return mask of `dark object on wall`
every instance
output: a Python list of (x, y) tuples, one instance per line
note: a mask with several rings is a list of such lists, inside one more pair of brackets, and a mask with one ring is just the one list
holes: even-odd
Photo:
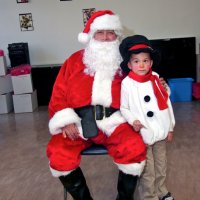
[(30, 13), (22, 13), (24, 14), (19, 14), (20, 26), (21, 31), (32, 31), (34, 30), (33, 21), (32, 14)]
[(160, 52), (161, 56), (161, 61), (159, 65), (154, 67), (153, 70), (160, 74), (160, 76), (164, 78), (166, 80), (170, 78), (183, 78), (188, 77), (192, 78), (196, 81), (196, 41), (195, 37), (189, 37), (185, 38), (177, 38), (165, 39), (151, 40), (151, 43), (154, 49), (156, 49)]
[(13, 44), (8, 44), (8, 49), (9, 55), (11, 66), (12, 67), (18, 66), (22, 64), (30, 64), (29, 51), (28, 47), (28, 43), (11, 43)]
[(37, 89), (37, 93), (38, 103), (39, 106), (45, 106), (49, 104), (49, 102), (51, 95), (54, 83), (60, 69), (60, 66), (49, 66), (51, 67), (46, 66), (44, 67), (32, 67), (32, 79), (34, 87)]
[(26, 0), (17, 0), (17, 3), (28, 3), (30, 1)]
[(91, 16), (96, 10), (95, 8), (89, 8), (87, 9), (82, 9), (83, 16), (83, 20), (84, 26), (84, 28), (87, 22)]

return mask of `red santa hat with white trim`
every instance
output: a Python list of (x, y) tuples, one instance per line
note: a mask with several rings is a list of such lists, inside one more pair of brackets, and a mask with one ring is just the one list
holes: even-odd
[(122, 26), (120, 21), (119, 16), (115, 15), (111, 10), (102, 10), (94, 12), (87, 22), (83, 31), (84, 32), (79, 33), (78, 37), (78, 41), (85, 44), (86, 43), (93, 37), (94, 33), (98, 30), (114, 30), (117, 35), (120, 36), (122, 35)]

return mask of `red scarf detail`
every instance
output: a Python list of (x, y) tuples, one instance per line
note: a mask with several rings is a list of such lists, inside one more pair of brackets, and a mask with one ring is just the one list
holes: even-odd
[(148, 74), (144, 75), (138, 75), (131, 71), (129, 72), (128, 76), (132, 79), (138, 82), (146, 82), (150, 80), (152, 83), (153, 88), (155, 96), (156, 96), (159, 109), (162, 110), (168, 108), (167, 102), (168, 98), (168, 94), (160, 82), (158, 76), (152, 74), (152, 70), (150, 70), (150, 72)]

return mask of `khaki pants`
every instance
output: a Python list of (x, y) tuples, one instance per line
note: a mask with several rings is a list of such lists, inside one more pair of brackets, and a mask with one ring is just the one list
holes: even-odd
[(165, 184), (167, 166), (166, 145), (166, 141), (162, 141), (156, 142), (153, 146), (148, 146), (147, 151), (147, 160), (146, 165), (142, 174), (138, 182), (138, 186), (136, 190), (136, 200), (157, 200), (167, 194), (168, 191)]

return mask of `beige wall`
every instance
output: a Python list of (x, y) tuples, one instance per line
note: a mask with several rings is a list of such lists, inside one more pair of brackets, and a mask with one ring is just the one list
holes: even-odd
[[(86, 8), (106, 9), (110, 9), (121, 16), (120, 17), (125, 29), (125, 34), (128, 35), (136, 33), (145, 35), (151, 39), (187, 37), (193, 36), (197, 38), (197, 45), (200, 40), (200, 27), (199, 23), (200, 17), (200, 0), (115, 0), (74, 0), (70, 1), (50, 0), (29, 0), (29, 3), (17, 4), (15, 0), (1, 0), (0, 11), (0, 49), (3, 49), (7, 55), (8, 44), (18, 42), (28, 42), (29, 46), (31, 64), (33, 65), (62, 63), (71, 53), (82, 47), (77, 38), (78, 33), (82, 31), (83, 27), (82, 10)], [(19, 13), (32, 13), (33, 19), (34, 31), (21, 31), (19, 24)], [(7, 61), (9, 65), (9, 60), (7, 56)], [(199, 51), (197, 47), (197, 54)]]

